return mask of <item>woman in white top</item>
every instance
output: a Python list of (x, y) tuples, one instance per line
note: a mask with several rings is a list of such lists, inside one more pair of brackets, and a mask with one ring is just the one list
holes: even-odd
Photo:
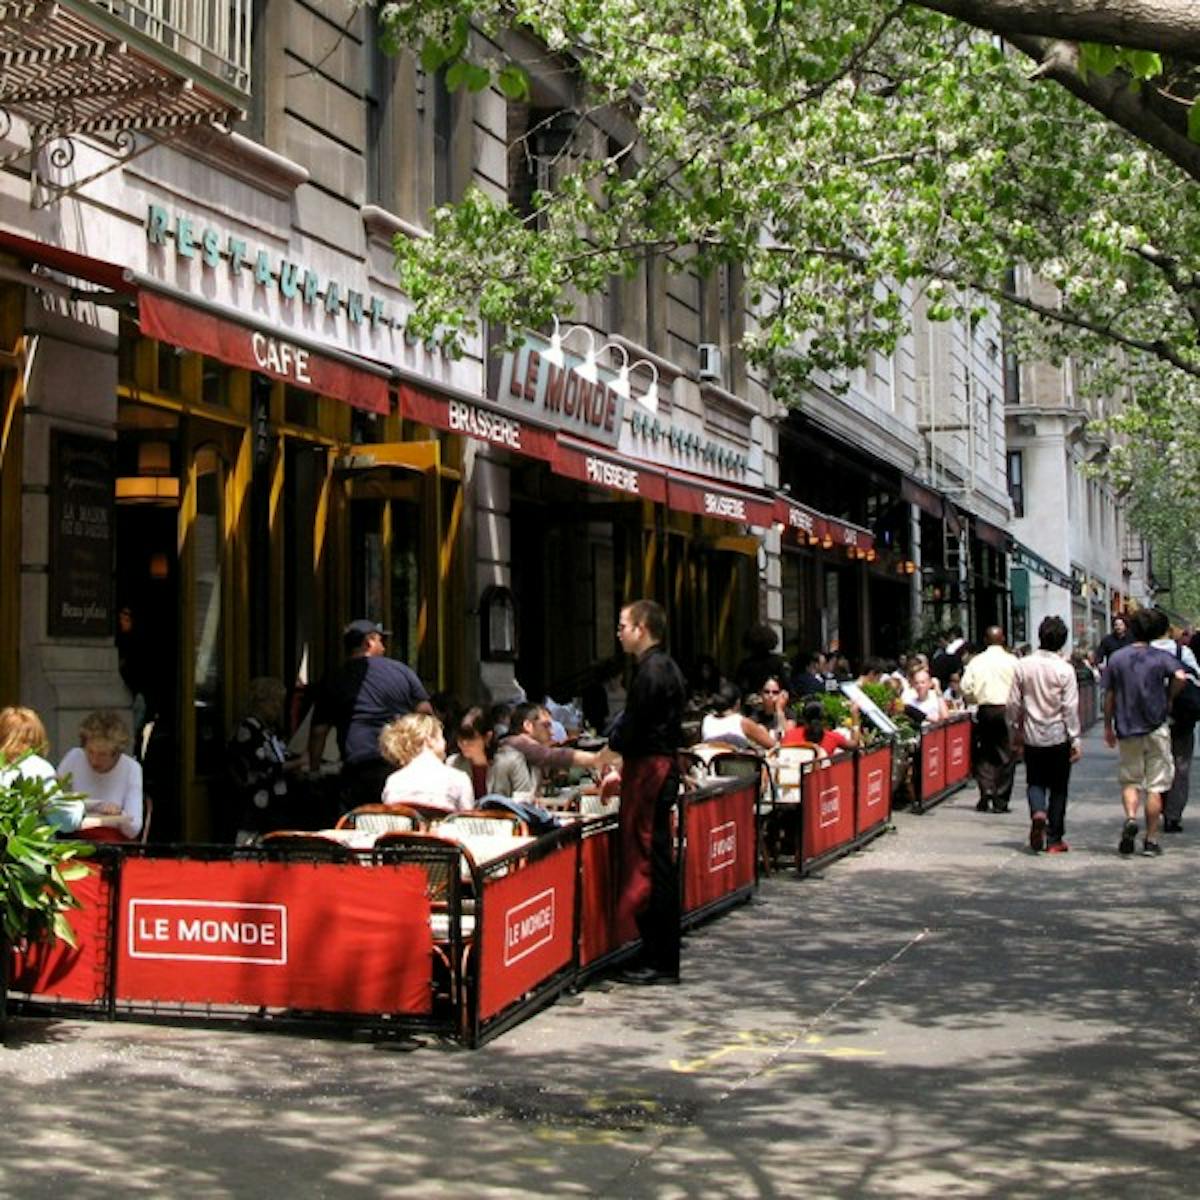
[(84, 836), (97, 841), (134, 841), (141, 833), (143, 821), (143, 780), (141, 764), (124, 752), (131, 739), (124, 721), (114, 712), (105, 710), (91, 713), (80, 725), (80, 746), (69, 750), (60, 763), (57, 774), (64, 788), (82, 795), (87, 815), (82, 830)]
[(777, 743), (772, 733), (759, 723), (744, 716), (740, 713), (741, 695), (735, 683), (727, 682), (722, 685), (715, 696), (716, 712), (704, 716), (701, 726), (701, 741), (729, 741), (736, 746), (746, 744), (764, 749), (772, 749)]
[(379, 737), (382, 756), (399, 768), (387, 778), (382, 795), (382, 803), (393, 804), (411, 803), (453, 811), (474, 808), (475, 797), (471, 778), (465, 772), (445, 764), (446, 747), (442, 723), (433, 715), (413, 713), (393, 721), (386, 726)]

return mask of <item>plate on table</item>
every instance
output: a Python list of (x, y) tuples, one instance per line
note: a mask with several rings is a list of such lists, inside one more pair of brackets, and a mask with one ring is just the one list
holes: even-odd
[(607, 743), (607, 739), (596, 736), (588, 736), (584, 735), (577, 738), (574, 744), (577, 749), (585, 751), (597, 751), (603, 749)]

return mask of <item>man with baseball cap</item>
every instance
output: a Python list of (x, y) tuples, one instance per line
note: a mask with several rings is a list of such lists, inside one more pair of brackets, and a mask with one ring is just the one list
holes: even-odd
[(386, 639), (390, 633), (379, 624), (365, 618), (349, 622), (342, 634), (347, 660), (324, 680), (317, 692), (309, 741), (309, 762), (318, 762), (330, 727), (335, 727), (342, 761), (341, 782), (342, 804), (347, 809), (364, 803), (380, 803), (385, 780), (394, 768), (380, 754), (379, 734), (389, 721), (412, 712), (432, 713), (432, 706), (420, 679), (408, 665), (386, 656)]

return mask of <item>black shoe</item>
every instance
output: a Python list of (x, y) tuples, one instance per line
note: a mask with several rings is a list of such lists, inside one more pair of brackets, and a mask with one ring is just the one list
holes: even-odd
[(677, 985), (680, 981), (679, 975), (664, 971), (648, 966), (625, 968), (617, 974), (617, 979), (621, 982), (637, 986)]
[(1183, 828), (1182, 821), (1177, 819), (1165, 819), (1163, 823), (1163, 832), (1168, 833), (1183, 833)]
[(1118, 847), (1119, 854), (1130, 855), (1134, 853), (1138, 828), (1137, 820), (1127, 819), (1124, 824)]
[(1152, 842), (1148, 840), (1144, 840), (1142, 854), (1147, 857), (1154, 857), (1161, 856), (1162, 852), (1160, 844), (1156, 842)]
[(993, 801), (992, 808), (992, 812), (1000, 814), (1004, 814), (1010, 811), (1008, 803), (1002, 803)]
[(981, 798), (977, 803), (975, 807), (976, 812), (985, 813), (990, 812), (990, 806), (989, 801), (985, 798)]

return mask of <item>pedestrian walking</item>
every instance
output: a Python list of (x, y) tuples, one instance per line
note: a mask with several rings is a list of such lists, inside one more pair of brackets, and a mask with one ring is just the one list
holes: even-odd
[(1017, 660), (1006, 648), (1005, 632), (1000, 626), (992, 626), (985, 631), (985, 649), (971, 658), (963, 672), (961, 687), (965, 700), (976, 706), (972, 735), (972, 764), (979, 791), (976, 811), (1004, 813), (1009, 810), (1015, 767), (1007, 716), (1007, 705)]
[(1176, 658), (1149, 643), (1165, 634), (1170, 622), (1162, 610), (1144, 609), (1133, 614), (1129, 622), (1134, 642), (1113, 652), (1104, 671), (1105, 702), (1104, 713), (1106, 744), (1119, 750), (1118, 774), (1125, 818), (1117, 850), (1123, 855), (1133, 854), (1139, 830), (1138, 818), (1144, 794), (1145, 822), (1143, 854), (1152, 857), (1162, 853), (1158, 838), (1163, 794), (1171, 785), (1174, 775), (1168, 721), (1169, 705), (1187, 677)]
[(1184, 686), (1190, 695), (1181, 694), (1171, 706), (1169, 718), (1172, 757), (1175, 771), (1173, 781), (1163, 797), (1162, 832), (1174, 834), (1183, 832), (1182, 816), (1189, 797), (1191, 764), (1194, 753), (1197, 707), (1195, 703), (1185, 703), (1195, 694), (1193, 689), (1200, 676), (1200, 666), (1189, 644), (1190, 638), (1184, 640), (1185, 630), (1171, 630), (1168, 636), (1154, 639), (1150, 644), (1171, 654), (1188, 674), (1190, 682)]
[(1057, 616), (1046, 616), (1038, 627), (1039, 650), (1017, 661), (1007, 707), (1007, 719), (1012, 730), (1015, 753), (1024, 755), (1028, 801), (1031, 821), (1029, 840), (1032, 851), (1065, 852), (1069, 849), (1064, 837), (1071, 767), (1081, 756), (1078, 686), (1075, 670), (1060, 654), (1069, 634), (1064, 620)]
[(634, 920), (642, 938), (642, 962), (620, 974), (625, 982), (643, 985), (678, 983), (680, 965), (680, 903), (678, 869), (671, 832), (671, 817), (681, 785), (676, 753), (682, 742), (681, 722), (687, 691), (683, 673), (662, 645), (666, 635), (665, 612), (657, 602), (642, 599), (621, 609), (618, 637), (624, 651), (636, 657), (636, 667), (622, 718), (610, 736), (610, 748), (622, 755), (619, 820), (620, 867), (618, 905), (618, 928)]

